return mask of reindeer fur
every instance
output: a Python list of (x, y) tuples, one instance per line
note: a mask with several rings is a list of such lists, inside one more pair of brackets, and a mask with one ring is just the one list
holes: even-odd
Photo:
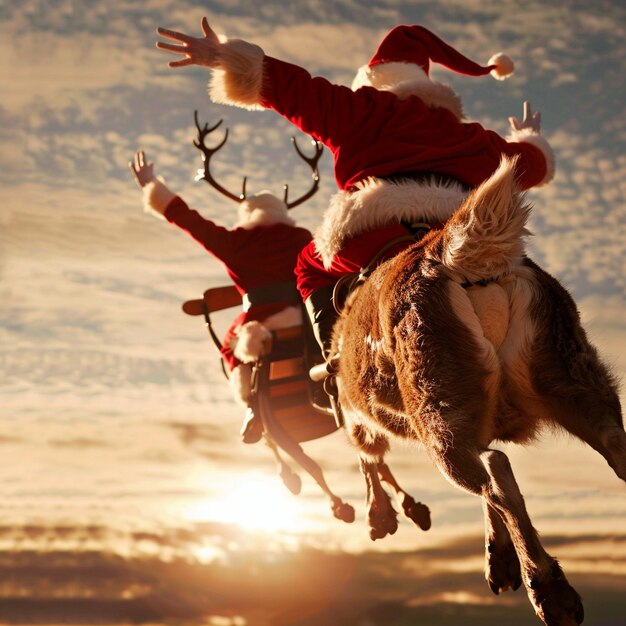
[[(483, 499), (486, 531), (486, 578), (494, 593), (524, 584), (537, 615), (549, 626), (581, 624), (584, 612), (578, 594), (569, 584), (556, 560), (544, 550), (532, 525), (506, 455), (489, 447), (493, 441), (529, 443), (543, 427), (562, 429), (582, 439), (601, 454), (621, 479), (626, 481), (626, 441), (616, 383), (585, 336), (575, 304), (565, 288), (524, 255), (523, 239), (529, 206), (514, 184), (514, 162), (505, 159), (495, 175), (470, 194), (446, 225), (380, 266), (350, 297), (335, 329), (334, 343), (341, 355), (338, 375), (339, 397), (348, 432), (360, 452), (361, 464), (368, 488), (368, 518), (373, 539), (396, 531), (395, 513), (380, 482), (380, 469), (391, 436), (419, 442), (440, 471), (453, 484)], [(486, 281), (487, 286), (469, 286), (478, 281)]]

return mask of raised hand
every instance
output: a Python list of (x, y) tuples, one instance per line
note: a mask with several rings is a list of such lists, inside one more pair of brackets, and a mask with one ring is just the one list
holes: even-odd
[(129, 167), (138, 185), (143, 188), (147, 184), (155, 179), (153, 172), (154, 163), (146, 163), (144, 151), (138, 150), (135, 154), (134, 161), (129, 162)]
[(538, 112), (532, 113), (530, 103), (525, 100), (523, 111), (524, 115), (521, 122), (515, 117), (512, 116), (508, 118), (511, 126), (514, 130), (520, 131), (526, 129), (531, 129), (536, 133), (540, 133), (541, 114)]
[(185, 55), (185, 58), (178, 60), (169, 62), (169, 67), (180, 67), (190, 65), (199, 65), (211, 68), (216, 67), (219, 57), (220, 43), (218, 38), (214, 31), (210, 28), (207, 18), (203, 16), (201, 24), (204, 37), (192, 37), (183, 33), (159, 27), (156, 32), (162, 36), (175, 41), (181, 42), (180, 45), (158, 41), (155, 47), (176, 54)]

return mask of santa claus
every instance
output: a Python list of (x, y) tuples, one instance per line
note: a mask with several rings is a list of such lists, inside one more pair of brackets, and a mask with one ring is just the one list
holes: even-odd
[(310, 231), (296, 226), (284, 201), (266, 191), (246, 197), (239, 205), (237, 223), (231, 230), (205, 218), (186, 204), (182, 198), (171, 191), (154, 173), (153, 164), (147, 162), (143, 151), (138, 151), (129, 166), (138, 184), (143, 190), (144, 208), (184, 230), (224, 265), (229, 276), (243, 298), (243, 310), (232, 323), (223, 340), (221, 355), (231, 373), (229, 377), (235, 397), (248, 407), (241, 434), (245, 443), (255, 443), (261, 436), (261, 424), (249, 406), (252, 364), (262, 356), (264, 343), (271, 335), (270, 330), (300, 325), (302, 321), (301, 302), (295, 283), (294, 268), (298, 254), (312, 239)]
[(434, 226), (446, 220), (459, 206), (470, 189), (485, 181), (496, 170), (503, 155), (516, 157), (517, 182), (523, 190), (549, 182), (554, 174), (554, 158), (550, 146), (540, 134), (540, 114), (532, 114), (526, 103), (523, 121), (510, 117), (512, 131), (506, 139), (476, 123), (466, 123), (460, 98), (449, 86), (430, 80), (429, 71), (431, 61), (460, 74), (504, 78), (514, 72), (511, 60), (503, 54), (494, 55), (484, 67), (464, 56), (420, 25), (400, 25), (389, 32), (368, 64), (359, 69), (351, 89), (311, 75), (303, 68), (268, 56), (259, 46), (241, 40), (218, 38), (203, 17), (203, 37), (197, 38), (159, 27), (157, 33), (178, 43), (157, 42), (158, 48), (185, 56), (169, 66), (203, 65), (214, 70), (208, 90), (213, 101), (252, 109), (271, 108), (332, 150), (338, 193), (332, 199), (313, 243), (304, 249), (297, 265), (298, 287), (326, 350), (334, 313), (330, 300), (336, 280), (347, 273), (356, 272), (376, 259), (378, 264), (408, 244), (418, 223)]

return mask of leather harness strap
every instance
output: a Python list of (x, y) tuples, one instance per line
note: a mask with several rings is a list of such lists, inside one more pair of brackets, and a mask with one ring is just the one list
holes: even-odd
[(347, 274), (341, 277), (336, 283), (333, 290), (332, 303), (337, 313), (340, 313), (347, 297), (356, 287), (364, 282), (381, 262), (387, 260), (385, 253), (391, 248), (400, 243), (406, 242), (406, 247), (420, 240), (427, 233), (431, 230), (442, 226), (442, 224), (415, 223), (406, 228), (412, 233), (393, 238), (389, 241), (379, 250), (365, 267), (361, 268), (358, 273)]

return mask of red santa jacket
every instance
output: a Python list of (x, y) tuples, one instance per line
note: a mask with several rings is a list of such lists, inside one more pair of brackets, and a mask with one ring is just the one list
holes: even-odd
[(507, 141), (495, 132), (484, 129), (479, 123), (463, 123), (448, 108), (427, 106), (417, 95), (401, 99), (392, 92), (366, 87), (353, 91), (345, 86), (333, 84), (321, 77), (313, 77), (301, 67), (266, 56), (263, 61), (263, 78), (259, 104), (275, 111), (292, 122), (304, 132), (325, 144), (333, 154), (335, 162), (335, 178), (340, 189), (348, 189), (357, 182), (371, 176), (378, 177), (401, 172), (428, 171), (449, 175), (472, 188), (485, 181), (498, 167), (502, 154), (519, 157), (517, 168), (518, 181), (524, 190), (544, 182), (548, 172), (548, 163), (541, 149), (527, 141)]
[[(283, 223), (276, 223), (248, 228), (241, 227), (230, 230), (202, 217), (197, 211), (190, 209), (180, 197), (175, 197), (168, 205), (164, 213), (165, 218), (187, 232), (211, 254), (223, 263), (235, 286), (242, 295), (252, 293), (260, 288), (275, 284), (295, 281), (294, 269), (297, 257), (301, 249), (312, 240), (311, 233), (306, 229)], [(274, 302), (254, 305), (240, 314), (233, 322), (226, 335), (222, 354), (232, 370), (238, 363), (228, 345), (237, 328), (244, 323), (253, 320), (262, 321), (295, 302), (291, 300), (283, 302)]]
[[(298, 264), (298, 287), (304, 297), (317, 287), (329, 284), (363, 259), (370, 260), (383, 242), (380, 227), (403, 220), (441, 222), (451, 215), (463, 200), (467, 187), (476, 187), (495, 172), (503, 154), (518, 157), (516, 174), (521, 188), (526, 189), (549, 181), (553, 174), (553, 155), (546, 140), (530, 130), (515, 131), (506, 139), (476, 123), (464, 123), (460, 118), (460, 101), (438, 103), (429, 99), (430, 81), (412, 86), (400, 97), (391, 91), (363, 87), (355, 91), (311, 75), (302, 68), (265, 55), (260, 48), (237, 40), (226, 42), (220, 70), (213, 75), (210, 93), (215, 101), (246, 107), (259, 106), (272, 109), (327, 146), (333, 154), (336, 181), (342, 191), (333, 198), (315, 238), (315, 244), (304, 249)], [(397, 186), (386, 184), (383, 179), (389, 174), (432, 172), (456, 179), (461, 185), (451, 188), (420, 184)]]
[[(295, 269), (298, 289), (303, 300), (308, 299), (315, 290), (333, 285), (344, 275), (356, 273), (371, 263), (377, 253), (392, 240), (410, 236), (410, 231), (401, 224), (392, 224), (377, 229), (368, 231), (348, 240), (340, 253), (334, 256), (330, 267), (325, 267), (322, 258), (313, 241), (303, 248), (299, 256)], [(399, 241), (388, 248), (375, 265), (377, 265), (397, 254), (411, 244), (414, 241)]]
[[(378, 178), (405, 172), (432, 172), (452, 177), (468, 187), (475, 187), (489, 178), (499, 166), (502, 155), (517, 156), (517, 179), (523, 190), (544, 183), (551, 175), (548, 160), (540, 147), (525, 141), (509, 141), (476, 123), (463, 123), (449, 108), (429, 107), (419, 96), (411, 95), (403, 99), (391, 92), (364, 86), (356, 91), (320, 78), (313, 78), (303, 68), (266, 56), (263, 62), (263, 78), (260, 103), (287, 118), (299, 128), (325, 144), (333, 152), (335, 178), (340, 189), (352, 191), (355, 184), (371, 177)], [(392, 238), (406, 232), (400, 225), (365, 229), (351, 234), (343, 233), (341, 248), (330, 254), (319, 237), (301, 253), (296, 270), (299, 291), (305, 300), (315, 289), (332, 284), (344, 274), (354, 272), (368, 263), (380, 248)], [(340, 211), (328, 211), (336, 226), (346, 219)]]

